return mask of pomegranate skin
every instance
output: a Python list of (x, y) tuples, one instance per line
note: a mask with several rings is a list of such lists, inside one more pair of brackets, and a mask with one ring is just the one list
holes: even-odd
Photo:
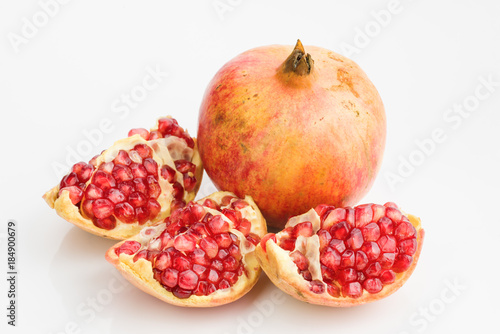
[[(299, 214), (321, 203), (342, 207), (355, 204), (368, 192), (379, 170), (385, 144), (386, 130), (386, 119), (382, 101), (376, 89), (361, 68), (351, 60), (326, 49), (313, 46), (302, 47), (299, 40), (295, 49), (291, 46), (275, 45), (256, 48), (242, 53), (224, 65), (217, 73), (208, 86), (200, 108), (198, 138), (200, 154), (206, 172), (218, 189), (234, 192), (238, 196), (251, 195), (261, 210), (269, 226), (282, 228), (289, 217)], [(297, 49), (308, 52), (314, 62), (309, 73), (299, 73), (287, 66), (286, 58)]]

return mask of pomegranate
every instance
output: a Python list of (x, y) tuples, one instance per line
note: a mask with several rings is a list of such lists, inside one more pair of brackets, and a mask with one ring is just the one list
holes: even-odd
[(283, 291), (300, 300), (315, 304), (340, 307), (359, 305), (386, 297), (401, 287), (414, 271), (421, 251), (424, 234), (419, 218), (411, 215), (404, 215), (393, 202), (384, 205), (370, 204), (360, 205), (354, 208), (337, 208), (327, 205), (320, 205), (304, 214), (290, 218), (285, 229), (276, 234), (270, 233), (263, 237), (256, 251), (259, 262), (271, 281)]
[(162, 223), (143, 229), (138, 235), (121, 242), (110, 248), (106, 254), (106, 259), (111, 263), (132, 283), (144, 291), (168, 303), (180, 306), (197, 307), (217, 306), (231, 302), (241, 297), (253, 287), (259, 277), (261, 270), (254, 251), (261, 238), (266, 232), (266, 224), (258, 208), (251, 197), (239, 198), (228, 192), (218, 192), (196, 202), (191, 202), (186, 206), (175, 211)]
[(67, 175), (63, 177), (60, 183), (43, 196), (47, 203), (63, 218), (81, 228), (97, 235), (120, 240), (127, 238), (137, 233), (145, 226), (163, 220), (173, 209), (181, 207), (194, 198), (201, 182), (203, 171), (195, 139), (179, 126), (176, 120), (170, 117), (159, 118), (155, 128), (150, 131), (143, 129), (132, 129), (129, 133), (129, 137), (115, 142), (111, 147), (92, 159), (89, 163), (81, 162), (75, 164)]
[(326, 203), (336, 206), (353, 205), (369, 190), (379, 169), (385, 144), (386, 122), (383, 104), (376, 89), (359, 66), (345, 57), (320, 47), (308, 46), (307, 53), (299, 40), (295, 47), (275, 45), (256, 48), (241, 54), (224, 65), (208, 85), (199, 113), (198, 141), (202, 162), (208, 175), (218, 189), (231, 191), (240, 196), (247, 194), (253, 197), (261, 210), (269, 226), (282, 228), (289, 217), (299, 214), (321, 203)]

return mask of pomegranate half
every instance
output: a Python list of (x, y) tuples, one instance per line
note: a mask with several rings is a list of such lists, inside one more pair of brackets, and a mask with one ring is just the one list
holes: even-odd
[(176, 120), (170, 117), (158, 119), (157, 126), (150, 131), (140, 128), (131, 130), (128, 137), (115, 142), (111, 147), (92, 159), (89, 163), (79, 162), (73, 166), (71, 172), (64, 176), (60, 183), (43, 196), (50, 207), (55, 209), (60, 216), (84, 230), (103, 237), (122, 240), (138, 233), (143, 227), (162, 220), (174, 209), (184, 206), (188, 202), (194, 199), (201, 183), (203, 171), (195, 139), (189, 136), (187, 132), (180, 128)]
[(266, 232), (266, 224), (257, 206), (250, 197), (236, 198), (234, 194), (227, 192), (218, 192), (196, 202), (189, 203), (186, 207), (176, 210), (164, 222), (154, 226), (144, 228), (139, 234), (110, 248), (106, 254), (106, 259), (111, 263), (133, 284), (144, 291), (168, 303), (180, 306), (195, 307), (205, 307), (222, 305), (238, 299), (250, 290), (258, 280), (261, 270), (255, 255), (255, 249), (261, 238)]
[(321, 203), (337, 206), (355, 205), (370, 188), (379, 169), (385, 144), (386, 120), (382, 101), (376, 89), (361, 68), (350, 59), (323, 48), (312, 46), (304, 47), (299, 40), (295, 47), (279, 45), (260, 47), (242, 53), (224, 65), (217, 73), (207, 87), (199, 112), (198, 142), (202, 161), (208, 175), (218, 189), (231, 191), (240, 197), (247, 194), (253, 197), (270, 226), (282, 228), (289, 217), (300, 214)]
[(405, 216), (393, 202), (384, 205), (366, 204), (351, 208), (337, 208), (326, 205), (321, 205), (301, 215), (293, 217), (288, 221), (284, 230), (276, 234), (267, 234), (256, 249), (259, 262), (271, 281), (283, 291), (300, 300), (315, 304), (339, 307), (346, 307), (362, 304), (383, 298), (391, 294), (401, 287), (414, 271), (421, 251), (424, 235), (419, 218), (411, 215)]

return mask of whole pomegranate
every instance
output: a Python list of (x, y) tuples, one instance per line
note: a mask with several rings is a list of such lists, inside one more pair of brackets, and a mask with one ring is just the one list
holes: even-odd
[(306, 47), (308, 54), (299, 40), (294, 48), (290, 46), (275, 45), (256, 48), (241, 54), (224, 65), (209, 84), (201, 105), (199, 118), (198, 141), (201, 159), (208, 175), (218, 189), (230, 191), (239, 196), (249, 195), (253, 197), (270, 226), (282, 228), (287, 219), (321, 203), (342, 206), (353, 205), (369, 190), (379, 169), (385, 144), (386, 122), (383, 104), (377, 90), (357, 64), (345, 57), (323, 48), (311, 46)]
[(338, 307), (349, 307), (381, 299), (393, 293), (405, 283), (415, 269), (423, 245), (424, 231), (419, 218), (412, 215), (404, 215), (393, 202), (384, 205), (366, 204), (355, 207), (339, 208), (326, 205), (320, 205), (301, 215), (292, 217), (287, 223), (285, 229), (276, 234), (268, 234), (263, 237), (256, 251), (259, 262), (271, 281), (283, 291), (300, 300), (315, 304)]

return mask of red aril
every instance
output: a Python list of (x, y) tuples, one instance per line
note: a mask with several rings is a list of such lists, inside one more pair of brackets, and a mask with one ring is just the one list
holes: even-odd
[[(424, 234), (419, 218), (411, 215), (405, 216), (392, 202), (385, 205), (367, 204), (352, 208), (334, 208), (333, 206), (321, 205), (301, 215), (292, 217), (287, 223), (284, 230), (276, 234), (269, 234), (263, 237), (256, 251), (259, 262), (266, 273), (276, 286), (296, 298), (314, 304), (343, 307), (366, 303), (386, 297), (402, 286), (411, 275), (417, 263), (422, 246)], [(312, 225), (312, 232), (297, 241), (290, 232), (307, 223)]]
[[(89, 232), (114, 239), (124, 239), (138, 233), (143, 226), (150, 225), (165, 219), (174, 209), (185, 206), (187, 202), (193, 200), (200, 185), (203, 171), (195, 140), (170, 117), (158, 119), (157, 127), (150, 132), (156, 134), (152, 139), (149, 131), (142, 129), (134, 129), (129, 132), (129, 136), (114, 143), (111, 147), (92, 159), (89, 163), (80, 162), (74, 165), (69, 173), (63, 177), (59, 184), (44, 195), (44, 199), (62, 217)], [(171, 127), (164, 127), (168, 123)]]
[[(186, 206), (175, 211), (162, 223), (145, 228), (137, 235), (115, 245), (106, 254), (106, 259), (111, 263), (130, 281), (144, 291), (171, 304), (182, 306), (203, 307), (221, 305), (234, 301), (249, 291), (256, 282), (261, 270), (255, 255), (255, 247), (266, 232), (265, 221), (256, 205), (250, 197), (245, 197), (243, 206), (238, 198), (233, 193), (219, 192), (196, 202), (190, 202)], [(233, 215), (250, 224), (247, 236), (236, 228), (239, 222), (235, 222), (223, 213), (233, 211), (238, 212)]]

